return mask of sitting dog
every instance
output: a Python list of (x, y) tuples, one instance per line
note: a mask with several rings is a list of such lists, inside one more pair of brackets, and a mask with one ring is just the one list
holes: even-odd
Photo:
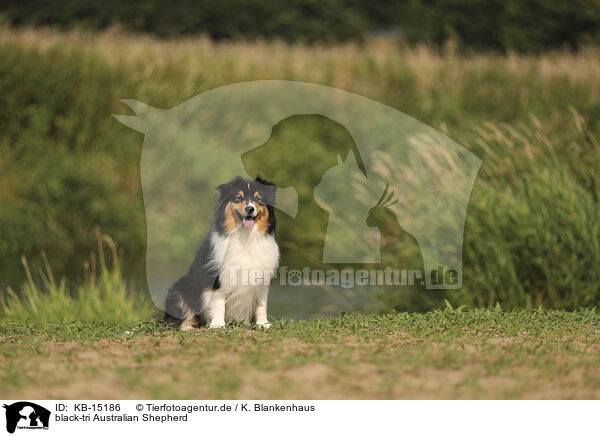
[(176, 325), (185, 330), (206, 325), (211, 328), (223, 327), (231, 320), (247, 324), (253, 322), (266, 328), (270, 326), (267, 319), (267, 303), (270, 280), (274, 276), (279, 260), (279, 250), (275, 238), (276, 220), (274, 210), (276, 186), (258, 176), (254, 181), (239, 177), (218, 187), (220, 197), (209, 233), (200, 247), (186, 275), (180, 278), (168, 291), (165, 306), (165, 321)]

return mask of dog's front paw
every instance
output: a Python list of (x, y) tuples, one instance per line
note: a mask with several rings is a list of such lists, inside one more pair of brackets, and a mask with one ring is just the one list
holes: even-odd
[(224, 323), (212, 322), (211, 322), (208, 328), (211, 329), (225, 328), (225, 324)]
[(183, 331), (191, 331), (195, 329), (195, 327), (191, 325), (184, 325), (186, 326), (182, 326), (180, 330)]
[(256, 325), (260, 328), (265, 329), (269, 329), (272, 325), (272, 324), (268, 322), (263, 322), (265, 323), (259, 323)]

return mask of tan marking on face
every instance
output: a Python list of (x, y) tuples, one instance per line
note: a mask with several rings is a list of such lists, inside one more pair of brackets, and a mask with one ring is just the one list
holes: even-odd
[(230, 234), (234, 232), (242, 223), (236, 211), (241, 215), (245, 217), (245, 206), (246, 206), (244, 202), (240, 203), (230, 203), (225, 207), (225, 216), (224, 225), (226, 234)]
[(237, 229), (239, 223), (239, 219), (235, 213), (234, 204), (229, 202), (225, 209), (225, 221), (224, 219), (225, 234), (230, 234)]
[(269, 213), (268, 209), (266, 205), (257, 205), (256, 206), (258, 214), (258, 218), (256, 220), (255, 225), (258, 231), (264, 234), (267, 232), (269, 224)]

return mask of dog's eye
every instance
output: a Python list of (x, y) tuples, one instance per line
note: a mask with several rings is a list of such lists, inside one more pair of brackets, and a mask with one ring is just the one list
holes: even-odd
[(235, 203), (239, 203), (243, 201), (243, 197), (238, 195), (234, 200)]
[(259, 204), (264, 204), (264, 202), (260, 194), (259, 193), (255, 193), (254, 196), (254, 200)]

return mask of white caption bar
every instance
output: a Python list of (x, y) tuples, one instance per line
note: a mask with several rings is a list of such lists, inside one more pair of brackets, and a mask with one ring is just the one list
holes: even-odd
[(66, 435), (125, 434), (164, 435), (166, 430), (170, 434), (253, 434), (261, 436), (275, 433), (289, 435), (301, 434), (305, 436), (308, 429), (320, 434), (368, 435), (389, 434), (450, 434), (471, 435), (542, 434), (546, 435), (587, 434), (594, 428), (598, 403), (590, 401), (323, 401), (173, 401), (168, 400), (88, 401), (2, 400), (3, 409), (0, 434), (13, 433), (20, 436), (39, 435), (35, 430), (43, 430), (42, 435)]

